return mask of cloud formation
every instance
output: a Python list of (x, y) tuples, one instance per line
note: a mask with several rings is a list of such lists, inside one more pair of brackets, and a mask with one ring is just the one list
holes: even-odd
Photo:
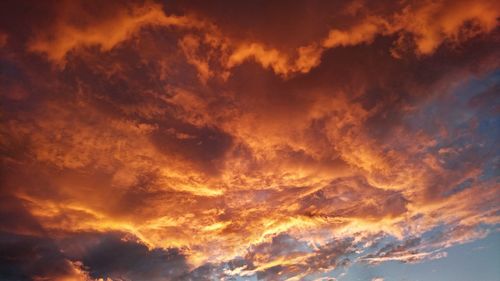
[(262, 280), (337, 280), (328, 274), (356, 263), (377, 264), (387, 261), (416, 262), (446, 257), (448, 247), (486, 237), (499, 222), (498, 157), (498, 99), (499, 81), (498, 20), (500, 8), (497, 1), (355, 1), (276, 3), (257, 4), (219, 1), (209, 6), (203, 1), (132, 1), (90, 2), (86, 1), (2, 2), (0, 25), (0, 93), (2, 112), (0, 147), (2, 154), (0, 213), (0, 280), (231, 280), (238, 277)]

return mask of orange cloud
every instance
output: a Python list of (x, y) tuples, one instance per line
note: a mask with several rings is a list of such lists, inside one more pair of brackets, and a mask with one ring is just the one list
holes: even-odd
[(412, 7), (408, 7), (396, 16), (395, 27), (405, 32), (412, 34), (415, 41), (417, 53), (425, 55), (434, 52), (439, 45), (446, 41), (450, 41), (459, 43), (479, 34), (485, 33), (489, 33), (497, 27), (497, 20), (500, 15), (498, 11), (500, 7), (496, 1), (490, 1), (489, 0), (472, 2), (466, 1), (446, 1), (426, 3), (420, 3)]
[(4, 47), (7, 43), (8, 39), (8, 35), (2, 32), (0, 32), (0, 48)]
[[(361, 18), (357, 19), (357, 23), (345, 29), (332, 28), (326, 37), (319, 41), (296, 47), (292, 53), (283, 51), (260, 42), (256, 42), (235, 40), (222, 34), (214, 24), (187, 16), (166, 15), (160, 5), (150, 3), (146, 5), (115, 9), (111, 16), (94, 19), (90, 17), (91, 24), (74, 24), (68, 16), (79, 11), (79, 4), (66, 4), (57, 22), (48, 31), (40, 32), (32, 39), (28, 46), (29, 51), (44, 53), (54, 62), (63, 62), (67, 53), (80, 48), (96, 46), (102, 51), (109, 51), (117, 45), (130, 39), (145, 27), (173, 27), (206, 33), (203, 44), (217, 52), (219, 58), (215, 58), (225, 68), (230, 69), (248, 60), (254, 60), (263, 67), (272, 69), (275, 73), (285, 76), (295, 73), (306, 73), (320, 64), (321, 55), (327, 50), (337, 47), (371, 43), (378, 36), (396, 35), (400, 37), (391, 52), (396, 57), (400, 57), (402, 51), (413, 48), (404, 37), (410, 35), (417, 54), (425, 55), (434, 52), (438, 46), (447, 41), (459, 43), (467, 40), (479, 34), (489, 33), (497, 27), (498, 7), (494, 1), (485, 0), (473, 3), (458, 1), (451, 3), (444, 1), (430, 3), (410, 4), (388, 16), (359, 12), (349, 14), (361, 13)], [(190, 33), (178, 42), (189, 61), (197, 70), (202, 82), (214, 76), (215, 67), (209, 61), (214, 60), (196, 53), (202, 42)], [(227, 73), (223, 71), (220, 77), (227, 77)], [(82, 14), (84, 18), (90, 15)]]
[[(66, 2), (53, 8), (58, 16), (31, 33), (7, 31), (9, 41), (1, 51), (4, 72), (0, 73), (3, 120), (0, 128), (3, 169), (0, 201), (1, 229), (10, 241), (43, 250), (35, 253), (50, 265), (64, 265), (56, 275), (33, 266), (32, 275), (40, 279), (78, 279), (121, 278), (155, 280), (183, 278), (199, 279), (209, 273), (213, 280), (231, 276), (297, 280), (349, 265), (345, 258), (354, 252), (362, 257), (352, 262), (380, 263), (387, 261), (416, 262), (445, 257), (445, 248), (487, 236), (486, 226), (498, 224), (498, 187), (489, 167), (494, 165), (494, 140), (484, 132), (496, 110), (491, 101), (497, 90), (490, 75), (497, 67), (497, 3), (487, 1), (405, 3), (377, 9), (366, 9), (361, 2), (340, 6), (334, 18), (318, 19), (324, 28), (288, 46), (265, 36), (239, 36), (230, 32), (218, 18), (192, 12), (189, 4), (128, 3), (90, 4)], [(8, 260), (31, 260), (25, 252), (8, 252)], [(388, 237), (396, 241), (379, 251), (373, 250)], [(478, 89), (463, 82), (471, 80), (483, 83)], [(53, 69), (46, 59), (66, 66)], [(460, 52), (446, 47), (464, 43)]]
[[(199, 23), (187, 17), (179, 16), (167, 16), (163, 11), (161, 5), (151, 3), (143, 6), (122, 7), (110, 8), (112, 12), (101, 18), (96, 18), (92, 15), (88, 13), (82, 12), (82, 3), (76, 2), (71, 3), (65, 2), (59, 9), (60, 16), (51, 28), (38, 33), (31, 41), (27, 47), (31, 51), (46, 54), (49, 59), (56, 62), (64, 61), (66, 54), (71, 51), (79, 48), (96, 46), (103, 51), (108, 51), (124, 41), (128, 40), (141, 29), (147, 26), (158, 26), (191, 27), (195, 26)], [(83, 17), (82, 21), (89, 23), (79, 24), (72, 19), (71, 16), (76, 16)]]

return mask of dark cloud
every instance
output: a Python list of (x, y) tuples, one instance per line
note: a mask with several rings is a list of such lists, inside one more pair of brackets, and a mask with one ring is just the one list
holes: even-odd
[(67, 255), (73, 259), (81, 261), (84, 267), (92, 278), (108, 278), (122, 280), (174, 280), (187, 271), (187, 266), (185, 258), (177, 249), (150, 249), (135, 238), (118, 233), (84, 233), (66, 239), (61, 242), (62, 247)]
[(31, 280), (39, 278), (41, 280), (56, 280), (61, 277), (74, 275), (75, 270), (74, 265), (65, 256), (57, 246), (55, 242), (50, 238), (28, 235), (16, 234), (5, 232), (0, 232), (0, 279), (5, 280)]
[[(305, 213), (312, 216), (351, 217), (369, 218), (372, 217), (399, 216), (407, 211), (406, 207), (407, 201), (401, 194), (397, 192), (378, 189), (370, 185), (362, 178), (342, 178), (336, 180), (320, 190), (313, 193), (305, 197), (301, 200), (301, 204)], [(367, 199), (371, 203), (362, 202)]]
[(173, 152), (188, 160), (193, 162), (209, 173), (215, 173), (220, 165), (226, 152), (230, 149), (232, 143), (232, 139), (231, 135), (225, 133), (215, 128), (205, 127), (199, 128), (190, 124), (175, 122), (169, 125), (164, 124), (156, 132), (152, 134), (153, 143), (157, 145), (160, 151), (164, 151), (168, 153)]
[(5, 231), (9, 231), (14, 233), (27, 234), (43, 234), (44, 230), (38, 222), (35, 217), (31, 215), (24, 204), (28, 202), (24, 202), (18, 198), (10, 195), (4, 195), (0, 197), (0, 215), (2, 219), (0, 223), (0, 230)]
[(31, 280), (35, 279), (46, 280), (65, 280), (72, 277), (83, 280), (87, 275), (91, 278), (110, 278), (114, 280), (176, 280), (182, 275), (188, 273), (188, 268), (185, 258), (177, 249), (151, 249), (131, 236), (117, 233), (88, 233), (72, 234), (61, 240), (56, 240), (47, 237), (17, 234), (2, 232), (0, 236), (1, 259), (0, 276), (2, 280)]
[(418, 251), (415, 250), (421, 242), (421, 238), (411, 238), (401, 243), (398, 242), (394, 243), (390, 243), (384, 246), (375, 253), (374, 254), (370, 254), (364, 257), (365, 259), (369, 260), (373, 258), (382, 260), (385, 258), (389, 258), (401, 256), (409, 256), (400, 261), (407, 262), (412, 262), (420, 260), (419, 256), (417, 255)]

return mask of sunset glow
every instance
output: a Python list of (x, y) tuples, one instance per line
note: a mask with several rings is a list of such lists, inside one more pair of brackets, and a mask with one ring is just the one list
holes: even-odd
[[(159, 1), (16, 1), (0, 2), (0, 97), (1, 101), (0, 280), (103, 280), (269, 280), (392, 281), (409, 280), (500, 281), (500, 191), (499, 187), (500, 133), (500, 2), (495, 0), (342, 1)], [(461, 257), (469, 253), (469, 263), (479, 272), (470, 272)]]

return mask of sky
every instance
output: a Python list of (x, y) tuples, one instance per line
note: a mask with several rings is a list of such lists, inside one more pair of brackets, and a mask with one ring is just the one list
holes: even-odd
[(217, 280), (324, 281), (500, 281), (500, 47), (500, 2), (495, 0), (308, 1), (96, 0), (0, 1), (0, 280), (111, 281)]

